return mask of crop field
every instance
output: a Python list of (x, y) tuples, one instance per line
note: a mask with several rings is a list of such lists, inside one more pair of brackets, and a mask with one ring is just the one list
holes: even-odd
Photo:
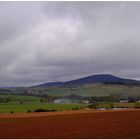
[(16, 95), (12, 94), (12, 95), (3, 94), (1, 95), (0, 93), (0, 97), (4, 97), (7, 98), (5, 97), (9, 98), (10, 102), (16, 102), (20, 101), (25, 102), (39, 102), (40, 101), (40, 97), (30, 96), (20, 95)]
[[(89, 105), (79, 103), (61, 104), (49, 103), (45, 102), (41, 102), (41, 97), (26, 95), (2, 94), (0, 94), (0, 97), (3, 98), (3, 97), (8, 99), (8, 102), (0, 102), (0, 113), (8, 113), (15, 112), (13, 113), (20, 112), (32, 112), (37, 109), (56, 110), (56, 111), (73, 110), (77, 108), (78, 109), (82, 109), (87, 107)], [(59, 96), (69, 95), (73, 94), (81, 96), (98, 96), (102, 97), (104, 96), (115, 95), (132, 96), (140, 96), (140, 87), (132, 87), (120, 85), (97, 85), (99, 84), (94, 85), (90, 84), (92, 85), (77, 86), (73, 87), (62, 87), (43, 89), (43, 94), (46, 94), (50, 96), (54, 96), (59, 98)], [(113, 107), (123, 108), (125, 107), (130, 108), (134, 108), (135, 107), (134, 103), (118, 103), (114, 102), (113, 105)], [(100, 108), (110, 108), (110, 105), (107, 103), (103, 104), (101, 104), (97, 107)]]
[[(135, 103), (113, 103), (113, 107), (116, 108), (135, 108)], [(110, 108), (110, 103), (102, 103), (98, 105), (97, 108)]]
[(114, 103), (114, 107), (122, 108), (126, 108), (124, 107), (129, 108), (134, 108), (135, 107), (135, 103)]
[(4, 98), (8, 97), (10, 101), (6, 103), (2, 103), (1, 101), (0, 106), (0, 113), (8, 113), (15, 112), (13, 113), (20, 112), (25, 112), (29, 111), (33, 112), (34, 110), (38, 109), (42, 108), (40, 109), (51, 110), (61, 111), (68, 110), (81, 109), (86, 107), (86, 105), (84, 104), (77, 103), (61, 104), (49, 103), (45, 102), (41, 103), (40, 101), (40, 97), (31, 96), (15, 95), (0, 95), (2, 97), (6, 97)]
[(6, 116), (0, 116), (0, 138), (8, 138), (6, 139), (12, 138), (16, 139), (16, 138), (20, 139), (20, 138), (24, 139), (26, 138), (30, 139), (31, 138), (35, 139), (38, 138), (42, 139), (45, 138), (45, 139), (50, 138), (57, 139), (55, 138), (68, 139), (74, 138), (77, 139), (89, 139), (87, 138), (93, 139), (97, 138), (104, 139), (116, 138), (117, 139), (123, 139), (140, 138), (140, 130), (139, 128), (140, 124), (140, 120), (139, 118), (140, 114), (140, 110), (134, 110), (112, 111), (73, 111), (67, 113), (63, 112), (37, 113), (29, 113), (23, 114), (19, 116), (15, 114), (11, 114)]
[(86, 105), (82, 104), (63, 104), (47, 103), (26, 103), (22, 104), (16, 103), (1, 103), (0, 106), (0, 113), (11, 113), (9, 112), (14, 111), (14, 113), (17, 112), (26, 112), (30, 110), (31, 112), (37, 109), (38, 109), (42, 108), (40, 109), (53, 110), (60, 111), (67, 110), (71, 110), (76, 108), (81, 109), (86, 107)]
[(140, 96), (140, 87), (132, 87), (120, 85), (97, 85), (99, 84), (95, 85), (81, 86), (74, 87), (72, 88), (66, 88), (60, 87), (62, 88), (56, 88), (48, 89), (43, 93), (45, 93), (49, 95), (62, 96), (67, 95), (74, 94), (82, 96), (104, 96), (117, 95), (134, 96)]
[[(40, 102), (40, 97), (31, 96), (15, 95), (0, 95), (0, 97), (8, 97), (9, 99), (9, 101), (7, 102), (0, 102), (0, 113), (6, 113), (27, 112), (33, 112), (37, 109), (53, 110), (58, 111), (73, 110), (77, 110), (87, 108), (87, 106), (90, 104), (76, 103), (63, 103), (65, 104), (57, 103)], [(113, 103), (113, 107), (122, 108), (134, 108), (135, 106), (135, 104), (133, 103)], [(103, 103), (99, 103), (97, 107), (98, 108), (109, 108), (111, 107), (109, 102), (105, 102)]]

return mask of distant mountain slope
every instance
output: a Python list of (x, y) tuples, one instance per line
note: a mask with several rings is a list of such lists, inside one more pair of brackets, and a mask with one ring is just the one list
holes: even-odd
[(111, 75), (107, 74), (100, 74), (98, 75), (94, 75), (82, 78), (75, 80), (65, 82), (64, 84), (84, 84), (93, 83), (97, 83), (112, 84), (140, 84), (140, 81), (133, 80), (129, 79), (125, 79)]
[(94, 75), (78, 79), (65, 82), (56, 82), (46, 83), (36, 86), (39, 87), (45, 87), (60, 86), (74, 85), (87, 84), (96, 83), (111, 84), (116, 84), (131, 85), (140, 85), (140, 81), (128, 79), (126, 79), (118, 77), (108, 74), (101, 74), (97, 75)]
[(34, 86), (35, 87), (48, 87), (59, 86), (63, 85), (63, 82), (50, 82), (46, 83)]

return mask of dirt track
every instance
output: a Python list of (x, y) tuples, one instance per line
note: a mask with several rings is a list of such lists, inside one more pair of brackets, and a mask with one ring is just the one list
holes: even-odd
[(117, 138), (140, 138), (140, 110), (124, 110), (122, 111), (84, 111), (70, 112), (42, 113), (36, 113), (20, 114), (4, 115), (0, 115), (0, 138), (82, 138)]

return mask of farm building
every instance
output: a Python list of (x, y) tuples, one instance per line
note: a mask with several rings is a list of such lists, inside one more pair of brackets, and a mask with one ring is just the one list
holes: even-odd
[(83, 100), (82, 103), (87, 104), (89, 104), (89, 101), (87, 100)]
[(54, 100), (54, 103), (60, 103), (58, 104), (68, 103), (66, 104), (71, 103), (73, 102), (71, 100), (63, 99), (58, 99)]
[(128, 100), (120, 100), (120, 103), (128, 103), (130, 101)]

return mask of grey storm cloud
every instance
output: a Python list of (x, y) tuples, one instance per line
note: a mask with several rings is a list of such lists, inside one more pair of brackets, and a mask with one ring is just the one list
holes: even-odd
[(0, 86), (27, 86), (49, 81), (65, 81), (90, 75), (91, 74), (107, 73), (129, 78), (140, 79), (140, 6), (140, 2), (97, 2), (93, 1), (87, 2), (78, 2), (73, 2), (0, 2)]

